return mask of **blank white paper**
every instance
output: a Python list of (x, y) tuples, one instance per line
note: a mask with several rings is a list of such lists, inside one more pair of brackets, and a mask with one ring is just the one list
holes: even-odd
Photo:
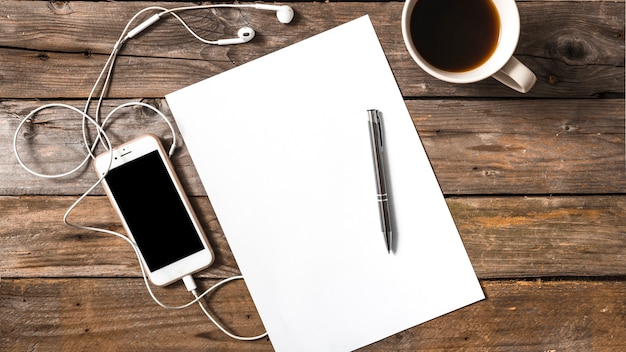
[[(480, 300), (484, 296), (434, 174), (370, 20), (365, 16), (253, 61), (170, 94), (166, 98), (274, 347), (278, 351), (344, 351), (353, 350)], [(384, 120), (390, 199), (393, 213), (394, 253), (387, 253), (379, 219), (372, 154), (369, 137), (367, 109), (380, 109)]]

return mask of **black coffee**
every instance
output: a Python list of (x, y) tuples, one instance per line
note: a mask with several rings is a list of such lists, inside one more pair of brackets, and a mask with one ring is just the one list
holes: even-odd
[(494, 4), (489, 0), (418, 0), (413, 10), (410, 23), (410, 27), (413, 43), (423, 59), (432, 65), (443, 70), (453, 72), (461, 72), (470, 70), (479, 66), (490, 58), (497, 46), (500, 33), (500, 20)]

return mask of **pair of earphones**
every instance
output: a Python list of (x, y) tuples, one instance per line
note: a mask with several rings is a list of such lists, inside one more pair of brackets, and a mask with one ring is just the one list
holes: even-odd
[[(68, 176), (82, 168), (90, 158), (94, 158), (93, 151), (97, 143), (102, 143), (105, 149), (110, 149), (111, 145), (106, 143), (103, 137), (106, 136), (103, 127), (112, 114), (108, 116), (101, 122), (99, 117), (104, 95), (108, 88), (110, 81), (114, 63), (121, 48), (127, 41), (133, 38), (158, 21), (165, 15), (170, 15), (174, 17), (197, 39), (205, 44), (218, 45), (225, 45), (242, 44), (248, 42), (254, 38), (256, 32), (251, 28), (246, 26), (239, 29), (237, 38), (233, 38), (213, 40), (208, 40), (196, 34), (176, 12), (217, 8), (249, 8), (268, 11), (275, 11), (279, 23), (289, 24), (294, 19), (294, 10), (288, 5), (271, 5), (255, 3), (253, 4), (222, 4), (200, 5), (172, 8), (166, 8), (158, 6), (153, 6), (145, 8), (136, 13), (127, 23), (108, 58), (89, 95), (82, 111), (74, 107), (63, 104), (47, 104), (33, 110), (28, 115), (19, 125), (14, 135), (14, 150), (17, 160), (26, 171), (36, 176), (46, 178), (58, 178)], [(85, 160), (72, 170), (58, 174), (48, 175), (34, 171), (25, 165), (22, 161), (17, 150), (17, 137), (19, 130), (42, 110), (56, 107), (72, 110), (82, 115), (83, 123), (83, 141), (88, 151)], [(93, 144), (88, 143), (85, 126), (88, 122), (97, 126), (97, 138)], [(100, 93), (96, 107), (95, 115), (93, 119), (88, 113), (92, 100), (96, 94), (98, 87), (100, 87)], [(145, 13), (159, 11), (145, 20), (131, 30), (129, 30), (134, 22)], [(124, 104), (114, 109), (112, 113), (116, 112), (119, 108), (136, 105), (152, 108), (146, 104), (137, 102)], [(156, 110), (165, 121), (169, 123), (166, 117)], [(169, 155), (171, 156), (175, 147), (175, 142)], [(174, 132), (171, 124), (170, 129)]]
[[(170, 157), (176, 146), (175, 130), (163, 113), (153, 106), (140, 102), (131, 102), (123, 104), (115, 108), (101, 121), (99, 116), (103, 100), (110, 83), (113, 68), (117, 57), (124, 43), (136, 36), (156, 22), (164, 15), (170, 15), (176, 18), (195, 38), (204, 43), (215, 45), (229, 45), (247, 43), (255, 37), (255, 31), (249, 27), (244, 27), (239, 30), (236, 38), (213, 40), (208, 40), (196, 34), (176, 12), (214, 8), (249, 8), (261, 10), (275, 11), (279, 22), (286, 24), (291, 22), (294, 17), (294, 12), (292, 8), (286, 5), (244, 4), (216, 4), (214, 5), (202, 5), (174, 8), (170, 9), (154, 6), (145, 8), (136, 13), (126, 25), (93, 86), (85, 104), (83, 110), (68, 105), (55, 103), (43, 105), (31, 111), (19, 124), (14, 134), (13, 145), (15, 155), (20, 165), (27, 171), (35, 176), (47, 178), (59, 178), (71, 175), (78, 171), (94, 156), (93, 152), (98, 144), (102, 144), (106, 150), (113, 148), (104, 128), (107, 122), (120, 109), (133, 106), (138, 106), (151, 109), (166, 121), (173, 135), (172, 145), (169, 152)], [(32, 121), (40, 111), (50, 108), (64, 108), (73, 111), (81, 116), (83, 121), (83, 142), (87, 150), (87, 154), (80, 164), (72, 170), (58, 174), (45, 174), (32, 170), (23, 163), (19, 155), (17, 147), (19, 132), (25, 123)], [(242, 279), (241, 275), (232, 277), (219, 282), (200, 295), (193, 292), (196, 298), (192, 301), (184, 305), (174, 307), (163, 304), (154, 294), (148, 282), (143, 266), (140, 265), (146, 287), (154, 301), (161, 306), (168, 309), (180, 309), (185, 308), (195, 303), (199, 303), (203, 311), (220, 330), (232, 338), (249, 341), (265, 337), (267, 332), (257, 336), (247, 337), (239, 336), (229, 332), (216, 321), (208, 312), (199, 300), (204, 296), (221, 285), (236, 279)], [(121, 234), (110, 230), (76, 224), (69, 222), (69, 216), (73, 209), (94, 189), (103, 181), (102, 176), (68, 208), (63, 218), (65, 224), (80, 229), (105, 233), (117, 236), (127, 241), (139, 256), (138, 249), (132, 240)], [(94, 124), (97, 134), (94, 142), (89, 142), (86, 128), (86, 124)], [(158, 12), (131, 29), (133, 23), (145, 12)], [(94, 117), (89, 116), (90, 105), (93, 99), (97, 99)]]
[(237, 34), (237, 38), (220, 39), (214, 41), (206, 40), (196, 35), (176, 13), (181, 11), (214, 8), (251, 8), (260, 10), (275, 11), (277, 19), (280, 23), (287, 24), (293, 20), (294, 16), (294, 11), (290, 6), (284, 5), (250, 4), (219, 4), (215, 5), (202, 5), (176, 8), (172, 9), (163, 9), (163, 11), (152, 16), (128, 32), (124, 40), (131, 39), (156, 22), (164, 15), (169, 14), (173, 16), (181, 22), (181, 24), (199, 40), (207, 44), (222, 45), (229, 45), (246, 43), (253, 39), (256, 33), (251, 27), (242, 27)]

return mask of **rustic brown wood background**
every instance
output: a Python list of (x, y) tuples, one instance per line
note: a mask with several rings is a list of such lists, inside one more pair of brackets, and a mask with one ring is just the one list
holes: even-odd
[[(365, 14), (369, 13), (488, 299), (365, 347), (363, 351), (415, 350), (524, 351), (626, 351), (626, 189), (624, 72), (624, 1), (565, 0), (518, 0), (522, 29), (516, 56), (536, 73), (539, 81), (530, 93), (521, 95), (490, 79), (475, 84), (457, 85), (440, 82), (426, 75), (411, 60), (403, 45), (400, 29), (402, 2), (373, 1), (319, 2), (290, 2), (297, 14), (292, 25), (279, 24), (272, 13), (249, 10), (211, 10), (186, 18), (206, 36), (229, 37), (245, 24), (257, 29), (257, 37), (246, 45), (218, 47), (199, 44), (171, 18), (165, 18), (124, 47), (115, 67), (113, 82), (104, 105), (105, 113), (124, 101), (145, 101), (168, 113), (164, 94), (237, 66)], [(19, 167), (10, 146), (16, 126), (32, 109), (49, 102), (62, 102), (81, 107), (125, 23), (140, 9), (153, 5), (175, 7), (183, 2), (0, 1), (0, 338), (1, 351), (222, 350), (235, 351), (272, 350), (271, 341), (236, 342), (221, 334), (196, 307), (170, 312), (155, 305), (147, 294), (132, 250), (120, 239), (65, 227), (61, 219), (67, 207), (96, 180), (88, 167), (76, 176), (57, 180), (36, 179)], [(45, 110), (18, 133), (18, 148), (28, 165), (44, 173), (70, 169), (85, 155), (80, 143), (80, 117), (66, 110)], [(173, 158), (216, 252), (216, 264), (200, 274), (202, 288), (239, 271), (184, 146)], [(264, 329), (243, 282), (238, 282), (214, 292), (206, 301), (225, 324), (240, 334), (257, 334)], [(108, 129), (116, 143), (146, 131), (170, 140), (166, 126), (148, 109), (126, 109)], [(76, 222), (117, 230), (122, 228), (100, 188), (71, 215)], [(156, 292), (166, 302), (179, 305), (191, 297), (179, 283)]]

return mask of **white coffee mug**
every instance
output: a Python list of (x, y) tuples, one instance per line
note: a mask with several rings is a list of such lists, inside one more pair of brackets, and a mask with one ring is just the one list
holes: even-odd
[(443, 81), (454, 83), (469, 83), (479, 81), (491, 76), (507, 86), (521, 93), (526, 93), (533, 87), (536, 81), (534, 73), (512, 55), (517, 45), (520, 33), (520, 22), (518, 9), (515, 0), (491, 0), (499, 17), (500, 28), (499, 38), (492, 54), (481, 64), (466, 71), (458, 72), (447, 71), (437, 67), (425, 60), (415, 47), (410, 28), (413, 11), (417, 3), (425, 0), (406, 0), (402, 15), (402, 33), (405, 44), (411, 56), (422, 69), (431, 75)]

